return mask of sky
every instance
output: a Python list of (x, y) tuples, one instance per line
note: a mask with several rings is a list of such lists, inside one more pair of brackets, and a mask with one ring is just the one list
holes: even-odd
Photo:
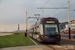
[[(54, 0), (0, 0), (0, 31), (14, 31), (18, 30), (18, 23), (20, 26), (20, 30), (25, 30), (26, 28), (26, 10), (27, 12), (27, 17), (31, 16), (29, 17), (35, 17), (34, 14), (40, 14), (40, 18), (41, 17), (43, 16), (42, 10), (44, 10), (44, 18), (45, 17), (53, 17), (58, 18), (59, 22), (63, 22), (68, 21), (68, 9), (36, 9), (39, 7), (68, 7), (68, 0), (56, 0), (58, 1)], [(75, 10), (74, 12), (75, 8), (75, 0), (70, 0), (70, 20), (75, 20)], [(30, 27), (34, 22), (35, 24), (36, 19), (34, 19), (30, 18), (29, 20), (28, 18), (28, 28), (30, 28)]]

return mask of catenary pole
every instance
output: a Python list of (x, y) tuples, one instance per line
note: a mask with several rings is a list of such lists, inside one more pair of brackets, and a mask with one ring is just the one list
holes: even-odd
[[(68, 23), (70, 23), (70, 0), (68, 0)], [(69, 28), (69, 33), (68, 31), (69, 35), (69, 39), (71, 39), (70, 27)]]

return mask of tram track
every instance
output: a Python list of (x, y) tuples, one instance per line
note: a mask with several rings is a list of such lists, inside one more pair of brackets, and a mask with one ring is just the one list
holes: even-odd
[(31, 37), (30, 38), (38, 44), (36, 45), (43, 45), (53, 50), (62, 50), (60, 49), (67, 50), (65, 49), (69, 50), (73, 50), (75, 48), (71, 49), (67, 47), (69, 46), (75, 46), (71, 44), (67, 45), (63, 45), (65, 44), (60, 42), (58, 43), (44, 43), (46, 42), (41, 43), (39, 42), (35, 39)]
[[(39, 42), (35, 39), (31, 37), (30, 38), (38, 44), (36, 45), (44, 45), (48, 47), (53, 50), (57, 50), (55, 48), (49, 45), (47, 44), (49, 43), (41, 43)], [(52, 44), (51, 43), (51, 45), (52, 45)], [(53, 45), (54, 45), (54, 44), (53, 43)]]
[[(60, 44), (55, 46), (48, 45), (44, 45), (52, 49), (53, 50), (74, 50), (74, 48), (70, 47), (72, 48), (68, 48), (68, 46), (65, 46)], [(57, 46), (57, 47), (56, 48), (56, 46)]]
[(46, 46), (48, 47), (54, 50), (56, 49), (52, 47), (53, 46), (47, 45)]
[[(57, 49), (50, 45), (44, 45), (52, 49), (53, 50), (57, 50)], [(63, 46), (61, 44), (57, 43), (58, 45), (56, 46)], [(54, 44), (53, 43), (53, 45), (54, 45)]]

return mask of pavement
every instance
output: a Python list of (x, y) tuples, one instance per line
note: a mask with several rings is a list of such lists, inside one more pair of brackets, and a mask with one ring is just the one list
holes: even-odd
[[(61, 34), (61, 37), (69, 38), (69, 34)], [(73, 38), (74, 34), (71, 34), (71, 39), (75, 39), (75, 38), (74, 36)]]
[[(0, 50), (69, 50), (72, 49), (70, 50), (75, 50), (74, 46), (70, 45), (69, 46), (65, 45), (67, 46), (63, 45), (65, 46), (52, 45), (34, 45), (30, 46), (24, 46), (12, 47), (4, 48), (0, 48)], [(69, 48), (69, 47), (70, 47), (71, 48)]]
[(11, 35), (15, 33), (0, 33), (0, 37), (1, 36)]
[(45, 48), (45, 49), (48, 48), (48, 47), (40, 45), (39, 46), (37, 45), (34, 45), (30, 46), (25, 46), (13, 47), (5, 48), (1, 48), (0, 50), (41, 50)]

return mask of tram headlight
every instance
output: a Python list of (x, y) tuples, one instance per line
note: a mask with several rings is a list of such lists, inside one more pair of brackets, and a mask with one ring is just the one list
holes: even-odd
[(44, 36), (46, 38), (50, 38), (48, 36)]
[(45, 35), (45, 37), (46, 37), (46, 36)]
[(58, 37), (59, 37), (59, 36), (58, 35)]

